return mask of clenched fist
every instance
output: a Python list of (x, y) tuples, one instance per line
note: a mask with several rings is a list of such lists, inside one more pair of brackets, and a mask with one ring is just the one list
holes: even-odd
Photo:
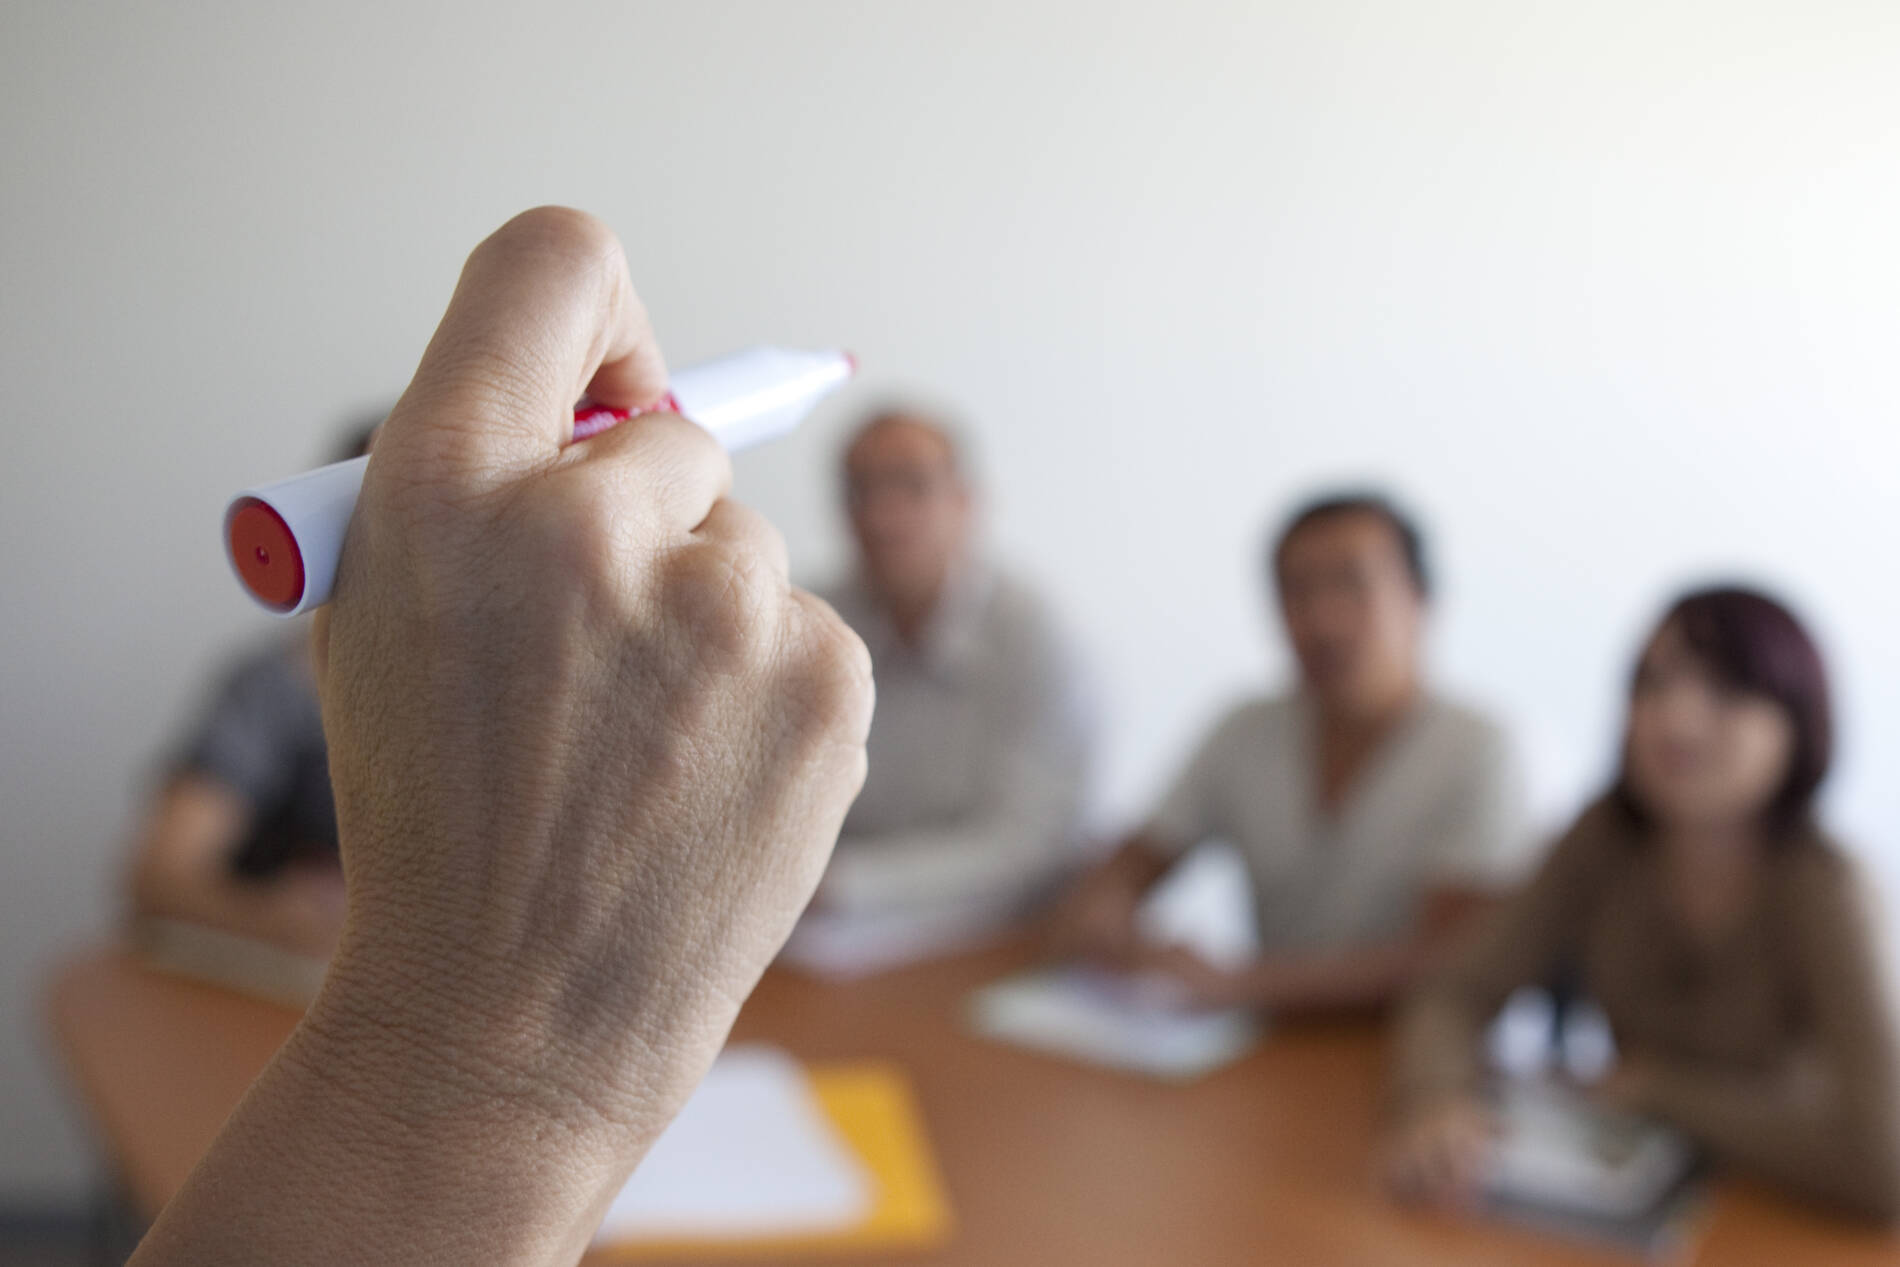
[[(670, 413), (647, 413), (569, 447), (574, 399), (638, 408), (665, 396), (665, 370), (615, 237), (582, 214), (544, 208), (513, 220), (473, 252), (439, 329), (377, 442), (346, 542), (334, 598), (317, 631), (319, 677), (350, 909), (330, 978), (307, 1018), (152, 1238), (147, 1253), (188, 1248), (194, 1261), (324, 1261), (361, 1260), (364, 1242), (329, 1237), (384, 1235), (389, 1261), (564, 1261), (578, 1254), (606, 1201), (707, 1069), (738, 1009), (812, 893), (863, 772), (873, 689), (866, 650), (825, 605), (788, 585), (783, 541), (757, 514), (728, 499), (727, 457), (705, 431)], [(232, 1185), (261, 1182), (250, 1149), (274, 1150), (278, 1181), (327, 1210), (288, 1245), (248, 1211), (232, 1220)], [(203, 1214), (224, 1215), (219, 1242), (177, 1240)]]

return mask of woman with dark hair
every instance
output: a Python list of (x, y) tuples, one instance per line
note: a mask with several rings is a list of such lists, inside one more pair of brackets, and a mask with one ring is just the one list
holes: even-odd
[(1884, 1221), (1900, 1216), (1900, 1067), (1866, 895), (1843, 853), (1816, 825), (1812, 803), (1832, 756), (1831, 710), (1825, 672), (1814, 642), (1786, 607), (1752, 590), (1714, 589), (1690, 594), (1669, 610), (1642, 654), (1632, 682), (1621, 776), (1558, 843), (1531, 883), (1491, 917), (1411, 999), (1399, 1020), (1388, 1178), (1401, 1195), (1439, 1202), (1469, 1201), (1483, 1171), (1492, 1128), (1481, 1099), (1483, 1034), (1508, 996), (1519, 988), (1569, 980), (1603, 1010), (1621, 1054), (1599, 1091), (1608, 1103), (1668, 1121), (1696, 1140), (1714, 1159), (1841, 1209)]

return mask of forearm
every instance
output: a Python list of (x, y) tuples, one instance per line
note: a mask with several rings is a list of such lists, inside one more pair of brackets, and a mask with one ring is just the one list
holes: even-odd
[(432, 1041), (427, 1046), (371, 1018), (377, 1009), (340, 1004), (334, 980), (241, 1104), (176, 1198), (166, 1207), (133, 1261), (139, 1267), (169, 1264), (346, 1263), (567, 1264), (579, 1257), (603, 1210), (649, 1141), (638, 1132), (553, 1096), (529, 1079), (497, 1078), (480, 1040), (461, 1047)]
[(1409, 940), (1321, 954), (1267, 956), (1241, 970), (1241, 992), (1249, 1005), (1287, 1011), (1345, 1010), (1385, 1006), (1416, 981), (1426, 961), (1426, 947)]
[[(1483, 1038), (1502, 1001), (1535, 970), (1535, 952), (1525, 953), (1526, 943), (1502, 936), (1515, 921), (1502, 918), (1490, 898), (1449, 892), (1437, 895), (1427, 908), (1427, 947), (1402, 984), (1403, 999), (1393, 1026), (1393, 1056), (1387, 1094), (1387, 1110), (1403, 1119), (1445, 1102), (1476, 1097), (1484, 1077)], [(1457, 934), (1471, 919), (1482, 914), (1491, 916), (1490, 935), (1459, 947)]]
[(1889, 1115), (1852, 1109), (1824, 1087), (1801, 1085), (1796, 1077), (1782, 1073), (1747, 1075), (1682, 1063), (1649, 1066), (1634, 1107), (1666, 1120), (1690, 1135), (1719, 1159), (1789, 1189), (1872, 1218), (1889, 1222), (1900, 1215), (1900, 1143)]
[(1168, 873), (1178, 859), (1180, 851), (1170, 847), (1168, 843), (1144, 833), (1131, 836), (1085, 880), (1085, 884), (1096, 885), (1129, 893), (1138, 898), (1146, 896)]
[(1388, 1115), (1399, 1120), (1411, 1119), (1434, 1106), (1479, 1095), (1484, 1072), (1481, 1041), (1492, 1016), (1488, 1010), (1470, 1006), (1454, 992), (1431, 984), (1409, 996), (1399, 1011), (1392, 1033), (1392, 1055), (1383, 1105)]
[(1378, 944), (1319, 954), (1271, 956), (1258, 961), (1253, 971), (1252, 992), (1258, 1004), (1287, 1010), (1372, 1008), (1386, 1006), (1417, 985), (1442, 957), (1462, 929), (1497, 906), (1496, 895), (1478, 888), (1447, 886), (1427, 894), (1416, 929), (1410, 936)]

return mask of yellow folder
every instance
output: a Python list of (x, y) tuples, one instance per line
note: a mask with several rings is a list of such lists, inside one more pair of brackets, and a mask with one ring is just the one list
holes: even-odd
[(815, 1066), (808, 1073), (821, 1107), (870, 1176), (875, 1193), (872, 1213), (860, 1226), (840, 1233), (792, 1237), (631, 1241), (599, 1246), (588, 1255), (587, 1263), (633, 1262), (658, 1258), (745, 1258), (831, 1251), (920, 1251), (945, 1245), (954, 1230), (952, 1216), (909, 1081), (900, 1068), (879, 1061)]

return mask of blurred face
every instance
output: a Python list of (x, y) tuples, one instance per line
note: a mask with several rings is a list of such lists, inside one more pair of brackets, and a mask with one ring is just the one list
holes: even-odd
[(894, 603), (913, 604), (933, 602), (965, 544), (969, 529), (971, 495), (954, 466), (950, 446), (943, 434), (924, 420), (899, 417), (874, 424), (853, 445), (846, 457), (846, 499), (850, 522), (867, 578), (876, 590)]
[(1355, 711), (1381, 710), (1393, 705), (1416, 685), (1425, 605), (1409, 573), (1400, 541), (1387, 523), (1374, 514), (1342, 513), (1320, 518), (1297, 531), (1283, 546), (1278, 561), (1278, 584), (1284, 624), (1306, 686), (1324, 705)]
[(1794, 724), (1780, 704), (1767, 697), (1740, 691), (1720, 681), (1691, 649), (1673, 623), (1660, 631), (1642, 658), (1632, 696), (1627, 739), (1627, 769), (1631, 788), (1647, 810), (1667, 829), (1730, 828), (1757, 822), (1783, 785), (1790, 770), (1795, 739)]

